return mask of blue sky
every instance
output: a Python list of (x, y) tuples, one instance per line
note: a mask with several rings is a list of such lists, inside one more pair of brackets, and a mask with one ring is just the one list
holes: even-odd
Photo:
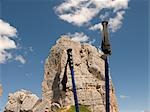
[[(20, 89), (26, 89), (31, 91), (41, 97), (41, 83), (43, 79), (44, 67), (44, 61), (48, 55), (51, 47), (54, 45), (56, 40), (63, 34), (79, 32), (83, 32), (90, 37), (90, 41), (91, 40), (95, 39), (95, 43), (92, 44), (98, 47), (101, 40), (101, 35), (98, 30), (94, 31), (89, 30), (86, 24), (79, 27), (65, 21), (61, 20), (55, 12), (54, 7), (62, 3), (62, 0), (0, 0), (0, 19), (1, 19), (17, 29), (17, 37), (12, 39), (16, 42), (17, 48), (7, 51), (12, 53), (11, 54), (15, 56), (20, 55), (24, 57), (25, 63), (21, 63), (13, 59), (8, 60), (0, 65), (0, 82), (2, 83), (4, 91), (3, 95), (0, 99), (0, 108), (3, 108), (7, 101), (8, 93), (13, 92)], [(124, 15), (123, 23), (120, 29), (115, 32), (111, 32), (110, 36), (112, 48), (112, 54), (110, 58), (110, 63), (111, 75), (116, 91), (117, 98), (120, 110), (120, 112), (141, 112), (150, 109), (150, 98), (148, 94), (149, 89), (148, 84), (149, 80), (148, 71), (148, 43), (149, 39), (148, 30), (148, 25), (149, 21), (148, 14), (149, 7), (148, 0), (130, 0), (129, 4), (129, 8), (125, 10), (126, 12)], [(90, 24), (100, 22), (97, 15), (91, 22)]]

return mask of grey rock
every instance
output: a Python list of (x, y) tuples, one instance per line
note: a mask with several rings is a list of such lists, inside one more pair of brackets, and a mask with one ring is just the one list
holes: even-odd
[(8, 101), (5, 107), (5, 112), (10, 112), (8, 111), (15, 112), (32, 112), (32, 110), (34, 106), (38, 101), (39, 99), (36, 95), (31, 93), (31, 92), (25, 90), (22, 90), (18, 91), (14, 93), (10, 93), (8, 99)]
[[(63, 91), (63, 87), (61, 82), (62, 80), (64, 75), (65, 67), (67, 60), (67, 49), (72, 48), (74, 66), (74, 70), (76, 85), (77, 92), (79, 103), (79, 104), (87, 106), (91, 111), (92, 112), (105, 112), (105, 64), (103, 58), (102, 60), (103, 52), (91, 45), (73, 41), (68, 37), (61, 37), (51, 49), (48, 57), (45, 62), (44, 71), (44, 78), (42, 84), (42, 99), (39, 99), (36, 95), (31, 93), (31, 92), (24, 90), (18, 91), (14, 93), (9, 94), (8, 102), (7, 103), (5, 108), (5, 112), (39, 112), (50, 111), (57, 112), (58, 109), (64, 107), (69, 107), (74, 104), (74, 99), (72, 89), (72, 83), (71, 74), (69, 68), (69, 66), (67, 66), (67, 78), (66, 91)], [(112, 82), (111, 78), (110, 81), (110, 102), (111, 112), (119, 112), (117, 101), (115, 94), (115, 91)]]
[[(80, 104), (89, 106), (92, 112), (105, 112), (105, 75), (104, 60), (100, 57), (102, 57), (103, 53), (93, 46), (89, 44), (82, 44), (79, 42), (72, 41), (69, 37), (61, 37), (57, 42), (51, 49), (48, 57), (45, 62), (44, 73), (44, 79), (42, 83), (42, 99), (44, 100), (48, 100), (52, 103), (50, 104), (56, 103), (60, 105), (61, 107), (65, 107), (70, 105), (74, 105), (74, 103), (72, 89), (71, 75), (69, 69), (69, 67), (67, 67), (67, 75), (68, 79), (67, 86), (67, 90), (65, 93), (62, 89), (62, 85), (61, 83), (64, 73), (64, 71), (67, 60), (67, 52), (66, 52), (68, 48), (72, 48), (73, 50), (73, 56), (74, 68), (75, 78), (77, 90), (78, 99)], [(110, 92), (111, 102), (110, 101), (111, 107), (111, 111), (114, 112), (119, 112), (116, 98), (114, 88), (111, 81), (111, 88)]]

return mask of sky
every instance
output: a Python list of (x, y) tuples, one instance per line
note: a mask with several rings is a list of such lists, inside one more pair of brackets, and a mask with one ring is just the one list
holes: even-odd
[(99, 29), (101, 29), (101, 20), (109, 20), (109, 33), (112, 50), (112, 54), (110, 57), (110, 67), (111, 75), (116, 92), (120, 112), (144, 112), (144, 110), (150, 110), (150, 92), (149, 85), (150, 87), (149, 67), (148, 65), (149, 61), (149, 34), (148, 30), (150, 24), (149, 21), (149, 1), (147, 0), (108, 0), (77, 0), (76, 2), (71, 0), (0, 0), (0, 82), (3, 87), (3, 95), (0, 99), (0, 108), (3, 109), (7, 101), (9, 94), (21, 89), (25, 89), (31, 91), (41, 97), (41, 84), (44, 74), (44, 62), (48, 55), (52, 46), (55, 45), (56, 40), (62, 35), (67, 35), (71, 36), (73, 40), (89, 43), (99, 48), (101, 41), (101, 33)]

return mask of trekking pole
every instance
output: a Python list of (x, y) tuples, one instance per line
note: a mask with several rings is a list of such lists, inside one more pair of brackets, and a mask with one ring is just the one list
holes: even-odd
[(74, 96), (75, 106), (76, 112), (79, 112), (78, 97), (77, 96), (76, 87), (74, 75), (74, 71), (73, 60), (72, 53), (72, 49), (68, 49), (67, 51), (69, 64), (70, 69), (71, 73), (72, 80), (73, 92)]
[(109, 88), (110, 90), (109, 77), (109, 70), (108, 57), (106, 57), (105, 62), (105, 84), (106, 98), (106, 112), (110, 112), (110, 93)]
[(108, 55), (111, 55), (111, 49), (108, 36), (108, 31), (107, 27), (108, 23), (107, 21), (103, 21), (102, 23), (103, 27), (103, 35), (101, 48), (104, 53), (103, 60), (104, 58), (105, 64), (105, 93), (106, 107), (105, 105), (106, 112), (110, 112), (110, 89), (109, 74), (109, 68), (108, 59)]

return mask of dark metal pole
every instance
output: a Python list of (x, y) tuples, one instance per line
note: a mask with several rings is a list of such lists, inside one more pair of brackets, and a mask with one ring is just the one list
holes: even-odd
[(103, 27), (103, 35), (101, 48), (104, 53), (103, 60), (104, 58), (105, 64), (105, 93), (106, 107), (105, 105), (106, 109), (106, 112), (110, 112), (110, 91), (108, 90), (110, 90), (109, 75), (109, 68), (108, 59), (108, 55), (111, 55), (111, 49), (108, 36), (108, 31), (107, 27), (108, 23), (107, 21), (103, 21), (102, 23)]
[(105, 64), (105, 84), (106, 98), (106, 112), (110, 112), (110, 95), (109, 88), (110, 90), (109, 79), (109, 69), (108, 58), (106, 55)]
[(74, 71), (73, 60), (72, 53), (72, 49), (68, 49), (67, 51), (69, 64), (70, 69), (72, 78), (72, 80), (73, 92), (74, 96), (75, 106), (76, 112), (79, 112), (78, 99), (76, 89), (76, 87), (74, 75)]
[(105, 55), (111, 55), (111, 51), (112, 53), (109, 40), (108, 31), (108, 27), (107, 29), (108, 25), (108, 21), (104, 21), (102, 22), (103, 30), (102, 29), (103, 34), (102, 41), (101, 48)]

